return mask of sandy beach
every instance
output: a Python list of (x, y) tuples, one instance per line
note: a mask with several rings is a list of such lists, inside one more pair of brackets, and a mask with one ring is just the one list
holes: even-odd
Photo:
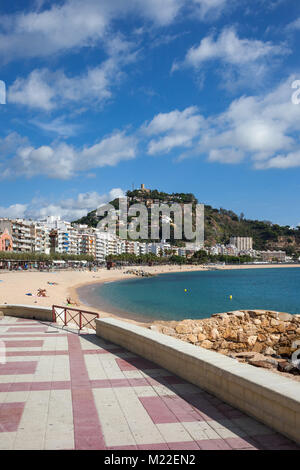
[[(132, 268), (124, 267), (125, 268), (108, 270), (103, 268), (99, 269), (95, 272), (85, 271), (68, 271), (46, 272), (16, 271), (0, 273), (0, 305), (7, 304), (30, 305), (50, 307), (54, 304), (62, 306), (67, 306), (67, 298), (71, 298), (82, 309), (99, 312), (103, 316), (117, 316), (111, 312), (98, 310), (82, 303), (77, 295), (77, 289), (82, 286), (95, 283), (110, 282), (117, 281), (136, 276), (124, 273)], [(195, 271), (204, 271), (212, 268), (211, 267), (195, 266), (187, 265), (182, 267), (176, 266), (163, 266), (143, 267), (142, 269), (152, 274), (158, 274), (174, 272)], [(277, 267), (283, 268), (288, 267), (300, 267), (300, 265), (253, 265), (231, 266), (218, 266), (218, 269), (251, 269), (258, 268), (265, 269)], [(37, 292), (39, 288), (46, 289), (46, 297), (38, 297)]]

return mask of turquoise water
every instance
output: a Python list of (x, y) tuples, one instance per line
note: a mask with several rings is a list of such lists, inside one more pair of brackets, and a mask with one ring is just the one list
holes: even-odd
[(89, 304), (99, 308), (108, 307), (119, 313), (128, 313), (132, 316), (141, 317), (149, 319), (176, 320), (187, 318), (205, 318), (215, 313), (241, 309), (267, 309), (292, 313), (300, 313), (300, 268), (269, 268), (267, 269), (256, 269), (188, 272), (165, 274), (150, 278), (134, 279), (83, 287), (79, 292), (80, 299), (88, 299)]

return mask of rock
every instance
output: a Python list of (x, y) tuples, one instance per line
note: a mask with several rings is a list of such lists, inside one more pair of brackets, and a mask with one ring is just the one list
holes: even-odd
[(285, 322), (287, 321), (291, 321), (293, 320), (293, 316), (292, 314), (280, 312), (279, 314), (278, 312), (278, 319)]
[(264, 315), (265, 313), (265, 311), (259, 310), (248, 310), (247, 313), (251, 316), (249, 317), (254, 317)]
[(278, 312), (270, 311), (268, 311), (266, 312), (268, 316), (273, 318), (278, 319)]
[(239, 352), (241, 353), (237, 353), (233, 356), (235, 357), (238, 358), (250, 359), (255, 357), (256, 355), (256, 353), (254, 352)]
[(241, 318), (243, 319), (245, 315), (245, 313), (240, 311), (231, 311), (233, 312), (228, 312), (227, 315), (236, 317), (237, 318)]
[(246, 336), (248, 335), (243, 332), (239, 332), (238, 335), (238, 340), (239, 342), (243, 342), (243, 343), (247, 342), (248, 337)]
[(237, 332), (229, 328), (228, 329), (227, 328), (223, 334), (224, 339), (226, 339), (228, 341), (237, 341), (238, 336)]
[(277, 362), (276, 365), (273, 364), (268, 361), (264, 360), (249, 360), (248, 363), (256, 367), (260, 367), (268, 369), (273, 369), (277, 367)]
[(272, 348), (271, 347), (267, 347), (266, 349), (265, 347), (264, 354), (267, 355), (271, 355), (269, 356), (276, 355), (276, 351)]
[(256, 342), (252, 348), (252, 351), (255, 352), (259, 353), (262, 352), (263, 348), (264, 347), (262, 343)]
[(300, 370), (293, 364), (287, 361), (283, 362), (279, 362), (278, 365), (278, 370), (282, 372), (290, 373), (294, 375), (300, 375)]
[(199, 333), (198, 336), (198, 340), (199, 342), (203, 341), (207, 338), (205, 334), (201, 333)]
[(290, 356), (291, 352), (291, 348), (289, 347), (279, 347), (278, 350), (278, 354), (282, 356), (284, 355), (285, 356)]
[(254, 336), (249, 336), (247, 342), (249, 345), (250, 346), (254, 346), (258, 338), (257, 336), (253, 335)]
[(203, 327), (199, 326), (197, 326), (197, 327), (193, 329), (193, 334), (198, 334), (203, 332)]
[(198, 339), (197, 341), (197, 336), (196, 336), (192, 334), (190, 335), (188, 335), (187, 338), (188, 341), (194, 344), (197, 343)]
[(280, 339), (280, 335), (277, 335), (271, 334), (269, 338), (271, 343), (278, 343)]
[(212, 342), (208, 340), (204, 340), (200, 345), (202, 347), (207, 349), (211, 349), (213, 347), (213, 343)]
[(211, 338), (214, 340), (218, 339), (220, 336), (219, 332), (217, 328), (214, 328), (211, 330), (210, 337)]
[(265, 342), (267, 338), (266, 335), (260, 334), (258, 334), (258, 338), (257, 336), (258, 341), (263, 342), (264, 340)]
[(284, 322), (283, 322), (279, 323), (279, 324), (277, 328), (278, 331), (282, 333), (286, 330), (286, 326), (285, 326)]
[(218, 313), (210, 315), (215, 318), (219, 318), (221, 319), (227, 317), (228, 314), (226, 313)]
[[(222, 314), (215, 314), (208, 318), (196, 320), (187, 319), (179, 322), (173, 321), (156, 323), (149, 328), (155, 331), (159, 331), (170, 336), (174, 336), (189, 343), (195, 344), (207, 349), (214, 350), (222, 354), (236, 356), (240, 362), (254, 361), (256, 367), (272, 368), (277, 367), (277, 362), (286, 362), (290, 364), (289, 359), (294, 351), (300, 350), (300, 315), (292, 315), (285, 313), (263, 310), (243, 310), (229, 312)], [(296, 375), (295, 366), (286, 365), (287, 370)], [(292, 346), (298, 339), (299, 345)]]
[(170, 336), (174, 336), (175, 334), (175, 329), (173, 328), (167, 327), (163, 327), (162, 332), (162, 333), (166, 334)]
[(187, 334), (192, 333), (192, 327), (188, 324), (180, 323), (182, 324), (177, 325), (175, 329), (178, 334)]

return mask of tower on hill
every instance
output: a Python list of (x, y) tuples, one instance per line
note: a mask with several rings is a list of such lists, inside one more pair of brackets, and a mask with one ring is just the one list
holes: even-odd
[(140, 191), (150, 193), (150, 189), (145, 188), (145, 185), (143, 184), (141, 184), (141, 188)]

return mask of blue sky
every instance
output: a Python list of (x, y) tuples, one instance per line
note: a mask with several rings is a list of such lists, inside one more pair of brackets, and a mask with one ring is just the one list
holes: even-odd
[(0, 183), (1, 187), (0, 216), (38, 218), (57, 214), (68, 220), (74, 220), (130, 188), (141, 184), (167, 192), (193, 192), (200, 202), (244, 213), (246, 217), (295, 226), (300, 222), (300, 139), (300, 105), (292, 103), (292, 83), (300, 78), (299, 50), (300, 42), (300, 3), (296, 0), (90, 0), (31, 1), (17, 0), (0, 6), (0, 78), (6, 85), (6, 104), (0, 104)]

